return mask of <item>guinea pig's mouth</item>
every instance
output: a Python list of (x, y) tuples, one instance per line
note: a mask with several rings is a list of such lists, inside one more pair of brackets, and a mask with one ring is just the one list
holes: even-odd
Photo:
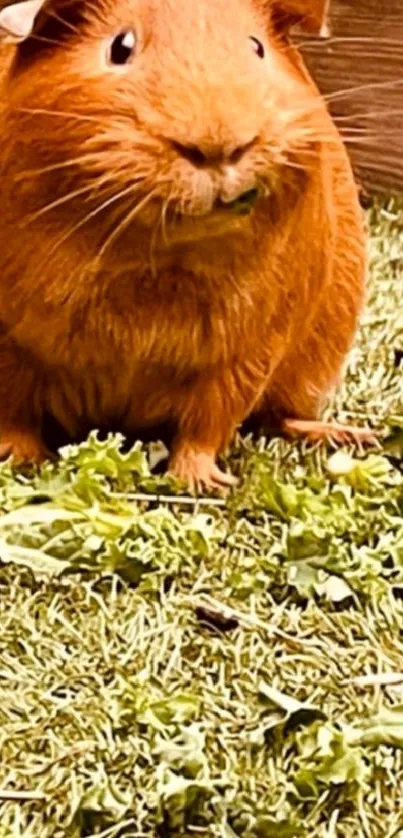
[(224, 211), (232, 213), (236, 215), (249, 215), (259, 197), (259, 190), (255, 187), (246, 191), (235, 199), (229, 202), (225, 202), (221, 198), (217, 198), (213, 205), (213, 210)]
[(229, 201), (224, 201), (221, 197), (217, 197), (209, 208), (203, 211), (195, 212), (191, 210), (174, 214), (184, 221), (186, 220), (201, 221), (205, 221), (217, 219), (225, 219), (229, 220), (231, 216), (239, 217), (244, 216), (248, 216), (253, 210), (256, 203), (261, 196), (259, 189), (255, 187), (249, 189), (240, 195), (236, 199)]
[(161, 213), (164, 202), (157, 199), (152, 200), (142, 213), (142, 221), (148, 227), (163, 230), (164, 245), (176, 242), (202, 238), (209, 236), (223, 235), (227, 233), (240, 231), (243, 219), (251, 214), (261, 198), (267, 195), (258, 188), (254, 187), (244, 191), (232, 200), (228, 201), (218, 196), (208, 205), (204, 207), (186, 206), (167, 206), (163, 214), (164, 222), (162, 229), (161, 222)]

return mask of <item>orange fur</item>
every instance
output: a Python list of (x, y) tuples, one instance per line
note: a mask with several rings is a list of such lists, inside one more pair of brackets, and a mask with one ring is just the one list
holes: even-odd
[[(11, 52), (4, 47), (0, 88), (0, 179), (3, 199), (0, 221), (0, 408), (1, 442), (19, 456), (42, 457), (43, 414), (50, 413), (73, 438), (92, 426), (117, 427), (129, 434), (168, 421), (175, 427), (171, 468), (194, 484), (220, 484), (215, 459), (243, 420), (251, 415), (317, 419), (325, 396), (336, 382), (354, 335), (364, 294), (365, 246), (356, 189), (344, 147), (312, 82), (271, 11), (306, 8), (306, 18), (319, 23), (325, 0), (291, 2), (259, 0), (51, 0), (39, 17), (34, 35)], [(121, 73), (104, 66), (103, 57), (109, 39), (127, 26), (136, 28), (139, 48), (133, 63)], [(217, 199), (228, 201), (257, 185), (261, 196), (250, 215), (241, 216), (217, 207)], [(205, 155), (206, 165), (194, 165), (178, 151), (178, 144), (195, 147)], [(251, 47), (249, 36), (258, 37), (266, 46), (266, 59), (260, 60)]]

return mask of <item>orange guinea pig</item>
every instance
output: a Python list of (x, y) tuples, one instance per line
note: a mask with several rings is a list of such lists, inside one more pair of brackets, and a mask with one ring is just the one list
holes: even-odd
[(289, 38), (289, 27), (297, 23), (307, 31), (318, 32), (325, 24), (327, 0), (44, 0), (30, 0), (5, 7), (0, 14), (2, 48), (0, 90), (0, 295), (0, 405), (1, 451), (18, 459), (38, 461), (45, 457), (44, 418), (48, 414), (73, 438), (80, 438), (90, 427), (117, 428), (130, 435), (168, 422), (173, 430), (169, 469), (195, 488), (231, 485), (234, 478), (220, 469), (216, 459), (240, 423), (252, 416), (290, 432), (344, 437), (361, 431), (318, 422), (325, 395), (336, 383), (353, 338), (364, 295), (366, 259), (360, 207), (346, 152), (325, 106)]

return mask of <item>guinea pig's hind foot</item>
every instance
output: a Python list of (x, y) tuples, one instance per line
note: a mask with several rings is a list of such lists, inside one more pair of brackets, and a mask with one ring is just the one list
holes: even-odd
[(52, 456), (44, 444), (39, 433), (32, 429), (7, 427), (9, 428), (3, 428), (0, 434), (0, 460), (12, 459), (14, 463), (19, 465), (27, 463), (32, 464), (39, 464)]
[(197, 448), (190, 445), (184, 445), (177, 448), (170, 459), (169, 468), (169, 474), (186, 483), (192, 493), (199, 494), (205, 491), (218, 490), (222, 492), (236, 486), (238, 481), (232, 474), (223, 472), (216, 464), (214, 454)]
[(375, 445), (378, 441), (378, 434), (371, 429), (328, 422), (306, 420), (286, 419), (282, 423), (282, 430), (287, 436), (296, 437), (303, 437), (313, 442), (322, 440), (331, 442), (335, 444), (344, 444), (351, 443), (359, 445)]

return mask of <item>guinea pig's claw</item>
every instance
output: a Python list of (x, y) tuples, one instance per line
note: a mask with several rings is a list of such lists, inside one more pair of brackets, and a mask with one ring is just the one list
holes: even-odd
[(293, 436), (301, 436), (313, 442), (322, 440), (332, 442), (336, 444), (344, 444), (353, 443), (359, 445), (376, 445), (378, 441), (378, 434), (371, 429), (328, 422), (287, 419), (283, 421), (282, 429), (286, 435)]
[(169, 474), (186, 483), (192, 493), (199, 494), (208, 491), (217, 491), (222, 492), (227, 491), (237, 485), (238, 481), (231, 473), (224, 472), (218, 467), (212, 454), (189, 447), (177, 450), (170, 461)]

